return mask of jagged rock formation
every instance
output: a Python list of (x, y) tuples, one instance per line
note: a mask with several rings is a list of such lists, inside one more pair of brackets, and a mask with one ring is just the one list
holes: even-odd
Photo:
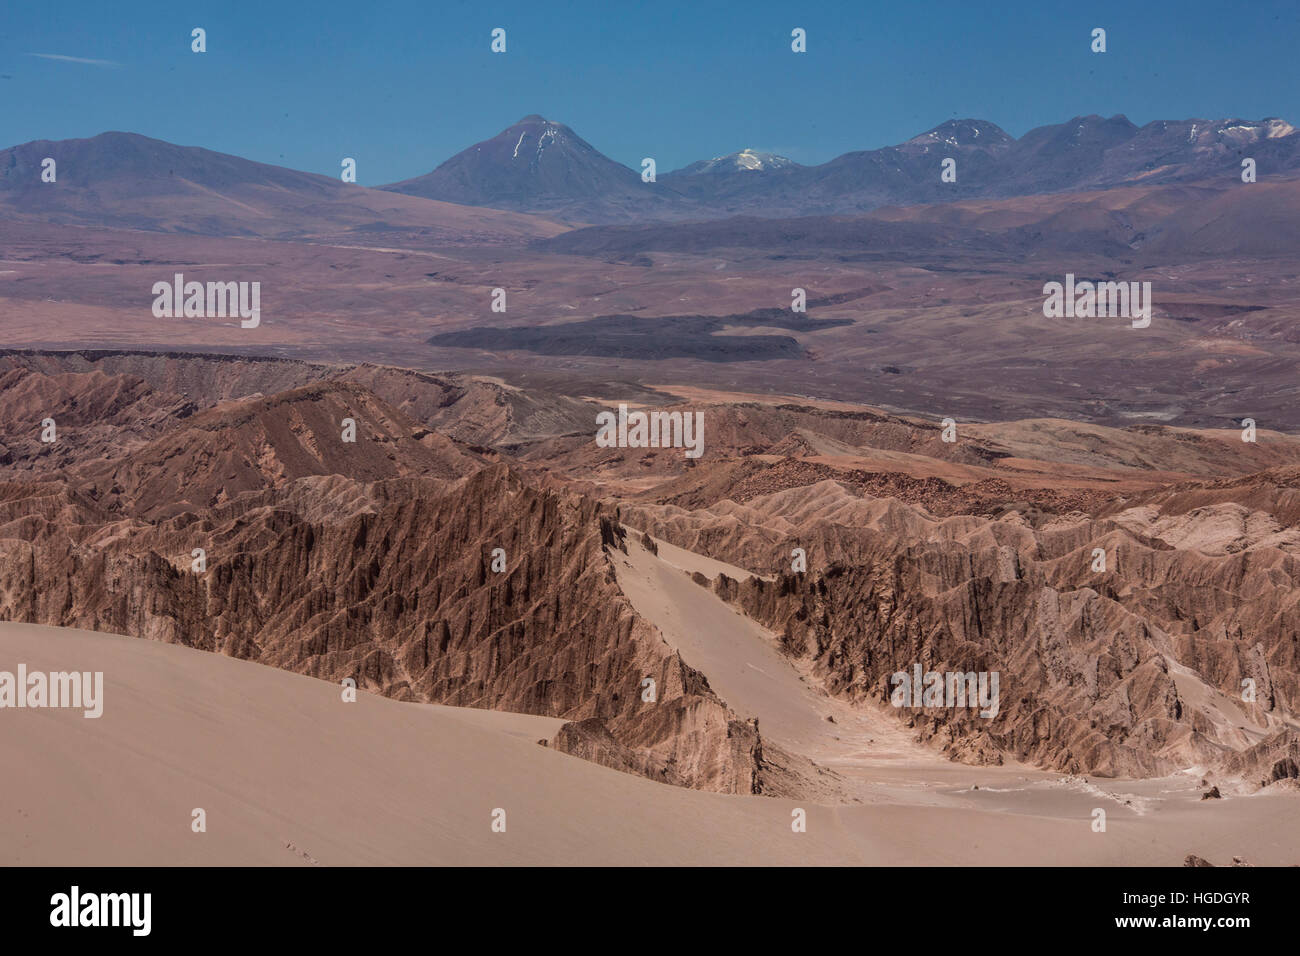
[[(900, 503), (855, 499), (844, 487), (816, 487), (760, 498), (747, 509), (725, 504), (713, 521), (645, 507), (628, 513), (635, 527), (718, 558), (767, 571), (800, 546), (808, 551), (809, 571), (736, 582), (722, 575), (711, 582), (718, 593), (782, 636), (787, 653), (810, 661), (831, 691), (853, 699), (889, 700), (891, 676), (920, 664), (925, 671), (1000, 672), (1002, 706), (991, 721), (962, 709), (929, 708), (904, 711), (910, 726), (958, 759), (997, 762), (1003, 752), (1063, 772), (1148, 777), (1199, 762), (1267, 776), (1300, 739), (1295, 713), (1300, 700), (1300, 604), (1293, 583), (1300, 569), (1295, 541), (1262, 516), (1234, 530), (1255, 529), (1232, 550), (1176, 547), (1165, 541), (1176, 524), (1205, 526), (1207, 516), (1170, 516), (1144, 505), (1101, 521), (1081, 515), (1054, 518), (1034, 527), (1017, 511), (996, 519), (967, 516), (938, 520)], [(1106, 551), (1108, 571), (1093, 571), (1094, 547)], [(1243, 701), (1243, 681), (1251, 682), (1254, 698)]]
[[(614, 545), (596, 502), (534, 490), (504, 466), (492, 466), (458, 482), (376, 482), (362, 492), (369, 501), (328, 520), (302, 513), (301, 500), (330, 493), (322, 484), (246, 495), (199, 518), (192, 509), (151, 525), (127, 518), (92, 531), (85, 523), (98, 515), (64, 487), (30, 486), (27, 498), (7, 485), (0, 567), (0, 611), (6, 619), (116, 631), (246, 658), (334, 681), (351, 676), (362, 687), (394, 698), (553, 715), (578, 721), (554, 745), (678, 785), (734, 792), (761, 792), (761, 746), (756, 728), (734, 718), (701, 676), (661, 643), (621, 597), (601, 553)], [(638, 686), (646, 676), (656, 680), (658, 700), (643, 704)], [(207, 551), (206, 571), (194, 573), (190, 556), (196, 546)], [(499, 574), (490, 570), (493, 548), (504, 548), (507, 568)]]
[[(885, 415), (742, 403), (709, 406), (718, 459), (695, 467), (644, 467), (636, 450), (594, 448), (588, 431), (595, 402), (472, 379), (385, 368), (124, 353), (0, 354), (0, 618), (125, 633), (246, 658), (406, 700), (514, 710), (568, 719), (553, 747), (671, 784), (733, 793), (822, 794), (824, 771), (764, 740), (626, 599), (609, 560), (631, 533), (653, 554), (657, 540), (758, 573), (747, 577), (695, 570), (694, 579), (781, 637), (783, 650), (839, 698), (880, 706), (899, 670), (999, 672), (1000, 712), (988, 720), (968, 709), (904, 708), (897, 715), (920, 739), (968, 763), (997, 763), (1012, 757), (1064, 772), (1148, 777), (1199, 764), (1257, 785), (1290, 787), (1300, 778), (1299, 497), (1294, 442), (1277, 441), (1248, 453), (1269, 470), (1242, 477), (1231, 459), (1220, 477), (1168, 481), (1135, 468), (1133, 435), (1098, 428), (984, 426), (978, 440), (957, 448), (936, 440), (933, 426)], [(1181, 450), (1187, 474), (1202, 474), (1215, 457), (1216, 438), (1170, 430), (1140, 440)], [(1026, 449), (1057, 442), (1078, 476), (1026, 460)], [(60, 439), (42, 443), (39, 423), (55, 417)], [(342, 440), (342, 418), (356, 419), (357, 442)], [(1119, 461), (1100, 492), (1096, 476), (1108, 460)], [(805, 551), (807, 571), (791, 571), (793, 549)], [(853, 465), (874, 453), (880, 471)]]

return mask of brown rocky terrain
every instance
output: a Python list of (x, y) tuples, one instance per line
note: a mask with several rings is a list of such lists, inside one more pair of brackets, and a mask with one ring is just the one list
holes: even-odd
[[(939, 441), (937, 423), (869, 409), (665, 390), (523, 389), (481, 375), (434, 375), (391, 367), (123, 352), (10, 352), (0, 357), (0, 617), (172, 642), (358, 686), (396, 699), (531, 713), (566, 720), (549, 746), (619, 769), (693, 789), (858, 800), (851, 766), (818, 741), (831, 725), (785, 706), (790, 693), (748, 688), (692, 631), (703, 614), (710, 634), (733, 618), (774, 655), (764, 669), (785, 668), (812, 703), (971, 764), (1023, 764), (1098, 777), (1155, 777), (1199, 767), (1232, 787), (1275, 787), (1296, 776), (1300, 687), (1297, 440), (1264, 430), (1251, 446), (1235, 432), (1022, 421), (961, 426), (957, 443)], [(704, 411), (707, 455), (690, 465), (678, 449), (596, 449), (593, 413), (619, 401)], [(925, 669), (1000, 672), (1001, 710), (991, 721), (962, 710), (889, 708), (890, 674)], [(55, 443), (39, 441), (45, 417), (59, 424)], [(342, 418), (356, 419), (357, 442), (342, 441)], [(792, 549), (806, 551), (807, 570), (791, 570)], [(1106, 551), (1107, 571), (1092, 571), (1095, 547)], [(1256, 700), (1242, 701), (1242, 680), (1254, 680)]]
[[(394, 479), (369, 483), (304, 479), (280, 491), (251, 492), (223, 505), (191, 510), (150, 524), (123, 518), (90, 528), (94, 516), (62, 487), (6, 485), (3, 594), (4, 617), (121, 632), (246, 658), (335, 681), (352, 676), (362, 687), (391, 697), (561, 716), (577, 721), (555, 744), (676, 784), (735, 792), (759, 792), (762, 749), (755, 729), (731, 716), (702, 677), (661, 645), (619, 596), (601, 559), (603, 547), (617, 547), (619, 537), (596, 503), (533, 490), (503, 466), (494, 466), (456, 483)], [(639, 706), (638, 684), (649, 675), (660, 687), (657, 707)], [(495, 546), (505, 549), (507, 567), (499, 575), (488, 570)], [(206, 569), (195, 574), (189, 557), (196, 546), (206, 549)], [(587, 596), (582, 602), (559, 599), (573, 591)]]
[[(788, 654), (807, 659), (833, 692), (855, 699), (889, 700), (890, 675), (922, 663), (925, 670), (1001, 672), (1005, 705), (991, 722), (959, 710), (917, 710), (907, 717), (911, 725), (958, 757), (999, 762), (1008, 755), (1065, 772), (1127, 777), (1163, 774), (1190, 766), (1238, 765), (1241, 750), (1274, 755), (1295, 747), (1298, 661), (1295, 541), (1256, 540), (1236, 554), (1211, 555), (1101, 521), (1057, 521), (1035, 530), (1017, 513), (997, 521), (954, 518), (939, 523), (896, 514), (887, 530), (847, 532), (815, 522), (784, 542), (797, 547), (828, 539), (806, 574), (734, 582), (720, 576), (712, 586), (754, 618), (780, 634)], [(1092, 572), (1093, 546), (1106, 549), (1110, 572)], [(1243, 677), (1255, 680), (1259, 696), (1252, 704), (1240, 701)], [(1281, 758), (1270, 755), (1253, 770), (1270, 780)]]

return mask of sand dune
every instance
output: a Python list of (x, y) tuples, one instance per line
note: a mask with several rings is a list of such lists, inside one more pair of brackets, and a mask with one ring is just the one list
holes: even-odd
[(802, 751), (826, 739), (825, 715), (831, 713), (831, 701), (819, 697), (802, 683), (799, 675), (777, 647), (772, 634), (698, 584), (663, 557), (657, 557), (632, 540), (627, 541), (627, 554), (611, 552), (620, 587), (643, 617), (655, 625), (686, 662), (709, 677), (710, 684), (742, 718), (758, 717), (764, 737)]
[[(944, 805), (899, 799), (857, 807), (808, 807), (807, 833), (790, 832), (792, 801), (692, 792), (613, 771), (537, 745), (560, 722), (546, 718), (396, 702), (361, 693), (356, 703), (343, 703), (337, 685), (187, 648), (89, 632), (7, 623), (0, 626), (0, 670), (103, 670), (104, 714), (96, 721), (71, 710), (1, 710), (0, 759), (8, 772), (0, 796), (0, 858), (6, 864), (165, 864), (348, 865), (375, 864), (1068, 864), (1179, 863), (1188, 851), (1221, 863), (1234, 853), (1260, 864), (1296, 862), (1294, 796), (1264, 795), (1200, 803), (1145, 781), (1154, 808), (1140, 814), (1078, 781), (1011, 785), (1007, 774), (966, 767), (951, 768), (982, 789), (936, 780)], [(1112, 814), (1107, 834), (1092, 833), (1089, 814), (1099, 804)], [(199, 806), (207, 812), (207, 833), (191, 832), (191, 810)], [(506, 833), (491, 832), (492, 812), (506, 810)]]

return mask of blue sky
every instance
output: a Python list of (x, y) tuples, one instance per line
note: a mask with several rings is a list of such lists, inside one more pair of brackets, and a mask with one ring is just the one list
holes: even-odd
[[(83, 137), (114, 128), (335, 176), (343, 156), (357, 157), (359, 182), (373, 186), (425, 173), (456, 152), (533, 112), (566, 123), (605, 154), (632, 167), (652, 155), (662, 171), (746, 147), (773, 150), (808, 164), (846, 152), (897, 143), (953, 117), (993, 120), (1013, 135), (1083, 114), (1124, 114), (1139, 124), (1156, 119), (1280, 116), (1300, 125), (1300, 4), (1294, 0), (1089, 3), (807, 2), (452, 2), (181, 2), (4, 0), (0, 26), (0, 148), (32, 140)], [(1090, 31), (1100, 25), (1108, 30), (1108, 53), (1090, 53)], [(190, 29), (207, 29), (208, 53), (190, 52)], [(490, 53), (490, 30), (507, 29), (507, 54)], [(790, 52), (790, 30), (807, 29), (808, 53)], [(108, 65), (33, 54), (106, 61)]]

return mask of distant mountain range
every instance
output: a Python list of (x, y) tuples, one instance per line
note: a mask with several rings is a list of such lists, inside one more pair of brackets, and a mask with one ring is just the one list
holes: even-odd
[[(284, 237), (328, 231), (433, 229), (464, 214), (420, 200), (540, 215), (569, 222), (602, 224), (718, 219), (741, 215), (770, 218), (859, 214), (884, 206), (906, 206), (976, 198), (1005, 198), (1130, 186), (1203, 182), (1225, 186), (1240, 182), (1242, 159), (1254, 158), (1261, 181), (1300, 176), (1300, 132), (1281, 119), (1157, 121), (1138, 127), (1123, 116), (1087, 116), (1032, 130), (1017, 140), (992, 123), (978, 120), (951, 120), (897, 146), (848, 153), (815, 167), (749, 149), (692, 164), (646, 183), (639, 173), (606, 157), (567, 126), (531, 114), (487, 141), (470, 146), (423, 176), (372, 189), (194, 147), (183, 147), (129, 133), (105, 133), (90, 139), (34, 142), (0, 151), (0, 209), (20, 217), (166, 231)], [(501, 234), (543, 234), (536, 222), (497, 218)], [(58, 189), (40, 181), (40, 162), (48, 155), (59, 162)], [(940, 180), (945, 159), (955, 160), (955, 183)]]
[[(488, 141), (467, 148), (425, 176), (382, 188), (423, 197), (600, 223), (653, 219), (701, 219), (746, 214), (771, 217), (860, 213), (886, 205), (905, 205), (974, 198), (998, 198), (1129, 185), (1239, 179), (1243, 157), (1255, 158), (1261, 177), (1300, 173), (1300, 132), (1281, 119), (1160, 121), (1138, 127), (1123, 116), (1104, 118), (1093, 115), (1031, 130), (1017, 141), (993, 123), (977, 120), (951, 120), (897, 146), (847, 153), (819, 166), (803, 166), (783, 157), (748, 150), (692, 164), (643, 184), (638, 173), (608, 159), (566, 126), (531, 115)], [(941, 181), (942, 162), (955, 159), (956, 182)]]

